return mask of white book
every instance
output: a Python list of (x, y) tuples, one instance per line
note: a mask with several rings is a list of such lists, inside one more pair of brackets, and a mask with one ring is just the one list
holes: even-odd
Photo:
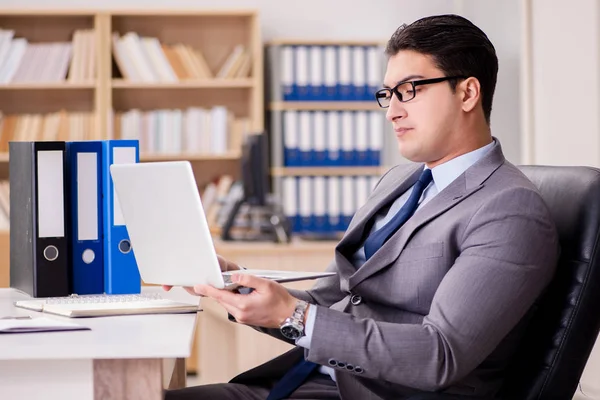
[(329, 162), (334, 165), (341, 163), (340, 158), (341, 141), (340, 122), (340, 117), (339, 112), (335, 111), (331, 111), (327, 113), (327, 157)]
[(315, 195), (312, 183), (312, 177), (308, 176), (300, 176), (299, 179), (299, 214), (303, 221), (303, 225), (304, 227), (313, 214), (313, 205), (312, 200)]
[(357, 209), (365, 205), (366, 202), (371, 191), (369, 184), (369, 176), (357, 176), (355, 180), (356, 190), (356, 207)]
[(178, 82), (178, 78), (166, 57), (157, 38), (151, 37), (143, 37), (141, 40), (145, 53), (148, 57), (152, 65), (153, 70), (161, 82), (166, 82), (171, 83)]
[(308, 46), (297, 46), (295, 49), (295, 82), (298, 88), (306, 88), (309, 83), (309, 69), (308, 50)]
[(309, 47), (310, 65), (309, 81), (311, 86), (316, 87), (320, 87), (323, 83), (323, 51), (322, 46), (318, 46), (314, 45)]

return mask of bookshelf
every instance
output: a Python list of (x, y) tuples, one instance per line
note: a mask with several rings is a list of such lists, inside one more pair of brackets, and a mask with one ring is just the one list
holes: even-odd
[[(38, 140), (76, 140), (120, 138), (139, 138), (141, 150), (141, 161), (189, 160), (192, 164), (198, 185), (202, 187), (222, 175), (239, 176), (242, 139), (247, 132), (261, 132), (264, 128), (263, 52), (258, 13), (254, 10), (82, 10), (39, 11), (24, 10), (0, 10), (0, 55), (5, 44), (9, 55), (16, 40), (26, 43), (20, 58), (12, 54), (17, 66), (5, 79), (0, 65), (0, 108), (3, 118), (2, 141), (34, 138)], [(0, 179), (8, 179), (8, 157), (0, 144)], [(65, 120), (59, 131), (45, 132), (52, 117)], [(28, 136), (17, 135), (17, 128), (4, 123), (10, 116), (13, 120), (12, 125), (29, 128)], [(202, 137), (213, 136), (198, 145), (195, 133)], [(29, 60), (30, 69), (20, 66), (23, 59)], [(71, 135), (85, 128), (86, 134)], [(129, 116), (128, 124), (123, 124), (123, 116)], [(57, 47), (59, 42), (62, 46), (62, 54)], [(31, 125), (38, 128), (31, 133)]]
[(358, 41), (326, 41), (276, 40), (266, 44), (267, 96), (272, 167), (271, 172), (275, 194), (281, 199), (285, 213), (292, 221), (295, 233), (310, 236), (336, 236), (345, 230), (354, 212), (366, 199), (376, 181), (391, 163), (386, 151), (391, 144), (384, 112), (378, 107), (373, 94), (380, 86), (384, 75), (385, 59), (382, 43)]
[[(176, 160), (191, 161), (199, 189), (225, 175), (239, 177), (242, 138), (246, 133), (264, 131), (263, 49), (258, 12), (254, 10), (21, 10), (0, 10), (0, 180), (9, 179), (7, 146), (3, 152), (3, 144), (20, 137), (35, 140), (51, 139), (64, 140), (126, 138), (144, 132), (143, 124), (154, 123), (154, 133), (161, 132), (162, 143), (169, 143), (177, 125), (180, 133), (197, 131), (207, 135), (211, 130), (202, 130), (215, 115), (221, 121), (215, 137), (219, 142), (219, 148), (205, 147), (173, 146), (166, 149), (141, 147), (140, 162)], [(9, 254), (9, 234), (7, 229), (0, 228), (0, 286), (8, 286)], [(2, 50), (5, 45), (9, 51), (17, 38), (25, 48), (20, 56), (13, 54), (15, 66), (10, 74), (2, 69)], [(133, 69), (124, 67), (116, 53), (123, 55), (134, 54)], [(188, 112), (205, 124), (191, 124), (184, 129)], [(52, 43), (63, 43), (62, 53), (49, 51)], [(194, 355), (188, 362), (188, 372), (194, 372), (197, 362)], [(123, 53), (115, 50), (129, 32)], [(30, 69), (18, 70), (24, 57)], [(125, 128), (121, 123), (124, 116), (131, 118)], [(148, 78), (148, 67), (159, 77)], [(84, 135), (73, 137), (70, 133), (83, 131)], [(220, 106), (212, 116), (208, 111)], [(139, 136), (141, 146), (144, 138)]]

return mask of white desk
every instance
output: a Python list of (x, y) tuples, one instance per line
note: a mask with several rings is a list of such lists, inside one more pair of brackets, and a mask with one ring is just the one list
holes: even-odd
[[(146, 315), (90, 318), (69, 318), (34, 312), (14, 307), (13, 302), (30, 297), (13, 289), (0, 289), (0, 316), (17, 315), (45, 316), (51, 318), (64, 319), (92, 328), (86, 331), (10, 334), (0, 334), (0, 399), (63, 399), (97, 399), (157, 400), (163, 398), (163, 387), (185, 387), (185, 358), (190, 356), (197, 314)], [(160, 292), (163, 296), (175, 300), (198, 304), (200, 298), (189, 295), (179, 287), (167, 293), (156, 287), (143, 287), (143, 293)]]

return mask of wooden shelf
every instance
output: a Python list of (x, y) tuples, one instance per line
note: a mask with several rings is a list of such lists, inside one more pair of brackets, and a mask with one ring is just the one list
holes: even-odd
[(77, 83), (62, 82), (42, 83), (33, 82), (31, 83), (22, 83), (0, 84), (0, 90), (21, 90), (25, 89), (36, 90), (72, 90), (91, 89), (95, 89), (95, 82)]
[(188, 153), (166, 154), (140, 154), (140, 161), (150, 162), (155, 161), (179, 161), (183, 160), (194, 161), (220, 161), (236, 160), (241, 157), (241, 153), (238, 151), (233, 151), (223, 154), (198, 154)]
[(272, 176), (337, 176), (360, 175), (378, 175), (384, 172), (387, 169), (384, 167), (275, 167), (271, 169)]
[(121, 79), (114, 79), (112, 82), (112, 88), (115, 89), (197, 89), (208, 88), (212, 89), (241, 88), (253, 88), (256, 82), (251, 78), (245, 78), (243, 79), (218, 79), (196, 80), (190, 80), (173, 83), (157, 83), (135, 82), (131, 82)]
[(344, 111), (348, 110), (353, 111), (360, 111), (365, 110), (370, 111), (381, 110), (374, 99), (373, 102), (352, 101), (340, 102), (329, 101), (323, 102), (301, 101), (303, 102), (271, 102), (268, 109), (272, 111), (297, 110), (321, 110), (332, 111), (339, 110)]
[(292, 45), (320, 46), (384, 46), (386, 43), (386, 41), (363, 41), (341, 40), (337, 41), (314, 39), (316, 40), (306, 39), (276, 39), (268, 42), (267, 43), (268, 46), (273, 46), (277, 45), (281, 46)]

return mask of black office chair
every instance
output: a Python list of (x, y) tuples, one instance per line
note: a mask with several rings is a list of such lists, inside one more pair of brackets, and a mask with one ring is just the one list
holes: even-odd
[[(598, 335), (600, 325), (600, 169), (580, 167), (523, 166), (521, 170), (538, 188), (549, 208), (557, 226), (560, 238), (561, 255), (555, 277), (542, 297), (508, 372), (508, 376), (496, 398), (510, 400), (567, 400), (572, 398)], [(473, 397), (454, 396), (432, 393), (413, 396), (414, 400), (432, 400), (473, 399)]]

